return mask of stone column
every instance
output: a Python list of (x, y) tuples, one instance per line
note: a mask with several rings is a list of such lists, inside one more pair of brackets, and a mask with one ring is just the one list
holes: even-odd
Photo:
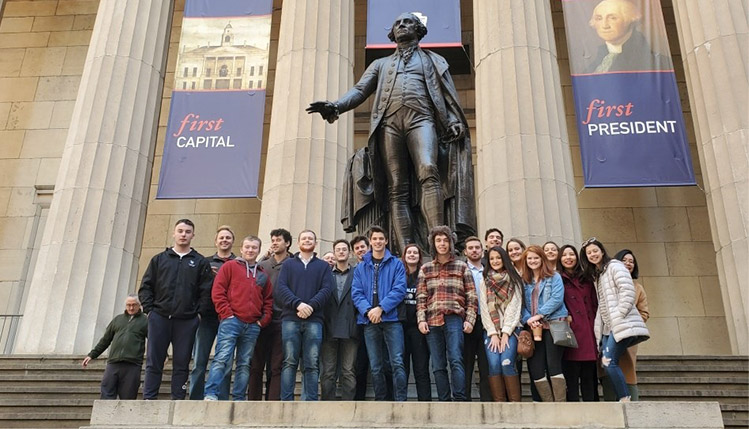
[(271, 117), (259, 227), (260, 238), (268, 239), (270, 230), (280, 227), (288, 229), (295, 237), (304, 228), (316, 231), (322, 249), (330, 250), (332, 241), (345, 236), (340, 221), (340, 205), (344, 170), (353, 146), (353, 112), (345, 114), (334, 124), (329, 124), (318, 115), (309, 115), (303, 110), (314, 100), (335, 100), (353, 85), (354, 0), (310, 0), (306, 1), (287, 1), (283, 3)]
[(574, 242), (579, 244), (581, 233), (564, 107), (549, 0), (511, 0), (495, 1), (473, 0), (474, 16), (477, 141), (477, 196), (479, 233), (490, 227), (499, 227), (507, 237), (516, 236), (534, 244), (554, 239), (558, 244)]
[(101, 0), (99, 7), (57, 179), (53, 197), (14, 352), (21, 354), (57, 353), (62, 354), (83, 354), (88, 352), (114, 314), (124, 311), (124, 298), (134, 289), (146, 211), (163, 83), (168, 39), (172, 15), (172, 0)]
[(747, 235), (749, 230), (749, 118), (747, 103), (749, 97), (749, 71), (746, 60), (749, 37), (746, 1), (738, 0), (680, 0), (673, 3), (701, 167), (714, 246), (716, 251), (720, 283), (731, 345), (734, 354), (749, 354), (749, 333), (747, 328), (749, 308), (749, 273), (747, 269), (749, 258)]

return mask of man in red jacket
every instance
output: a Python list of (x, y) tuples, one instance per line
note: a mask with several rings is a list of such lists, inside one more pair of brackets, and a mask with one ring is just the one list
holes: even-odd
[(236, 370), (231, 400), (246, 400), (246, 395), (249, 377), (250, 359), (261, 329), (271, 322), (273, 301), (271, 282), (263, 270), (255, 263), (262, 244), (257, 236), (248, 236), (242, 241), (241, 258), (226, 262), (220, 269), (214, 281), (211, 296), (220, 320), (217, 338), (216, 350), (205, 389), (205, 400), (217, 400), (221, 381), (231, 369), (230, 364), (236, 348)]

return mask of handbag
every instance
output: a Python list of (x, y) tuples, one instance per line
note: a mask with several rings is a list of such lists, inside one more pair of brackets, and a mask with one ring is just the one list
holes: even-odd
[(572, 348), (578, 348), (578, 343), (568, 321), (565, 319), (563, 320), (553, 320), (549, 322), (551, 336), (555, 345)]
[(531, 333), (528, 330), (522, 329), (516, 336), (518, 340), (517, 349), (517, 354), (526, 359), (532, 357), (534, 352), (535, 346)]

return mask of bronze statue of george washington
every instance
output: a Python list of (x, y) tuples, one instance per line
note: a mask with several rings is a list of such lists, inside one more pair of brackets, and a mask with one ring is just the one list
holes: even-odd
[(457, 233), (460, 243), (469, 235), (475, 235), (476, 225), (470, 139), (466, 120), (445, 59), (439, 55), (419, 47), (419, 42), (427, 33), (427, 28), (414, 14), (406, 13), (396, 18), (388, 37), (398, 45), (393, 55), (375, 60), (366, 70), (357, 84), (335, 102), (319, 101), (310, 103), (307, 113), (318, 113), (331, 124), (341, 113), (354, 109), (374, 93), (374, 101), (371, 114), (368, 147), (349, 161), (347, 183), (343, 198), (342, 221), (346, 230), (350, 232), (356, 227), (359, 212), (373, 201), (384, 212), (389, 212), (389, 225), (394, 249), (398, 254), (408, 243), (426, 244), (427, 232), (437, 225), (448, 225)]

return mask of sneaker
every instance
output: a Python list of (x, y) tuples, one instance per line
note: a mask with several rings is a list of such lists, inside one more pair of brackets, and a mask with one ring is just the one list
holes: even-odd
[(206, 395), (204, 398), (204, 401), (217, 401), (218, 399), (218, 398), (214, 396), (210, 396)]

